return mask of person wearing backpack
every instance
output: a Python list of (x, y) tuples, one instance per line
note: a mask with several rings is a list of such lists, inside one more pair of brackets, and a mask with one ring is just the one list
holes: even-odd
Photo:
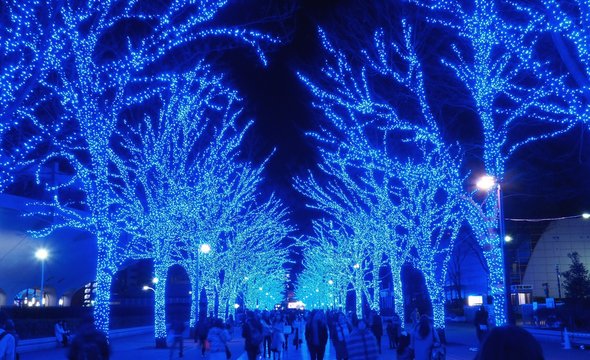
[(0, 310), (0, 360), (16, 360), (16, 340), (14, 336), (8, 332), (6, 328), (8, 324), (8, 317), (6, 313)]
[(73, 340), (67, 357), (70, 360), (108, 360), (110, 357), (110, 346), (109, 346), (106, 334), (96, 329), (94, 323), (92, 316), (84, 317), (76, 335)]
[(260, 345), (262, 342), (264, 337), (263, 334), (263, 327), (260, 321), (252, 311), (248, 311), (246, 316), (247, 318), (245, 323), (243, 327), (242, 335), (245, 339), (245, 349), (249, 360), (255, 360), (260, 352)]

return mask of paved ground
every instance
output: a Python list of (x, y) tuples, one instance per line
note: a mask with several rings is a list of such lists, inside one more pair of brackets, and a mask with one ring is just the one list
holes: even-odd
[[(112, 360), (141, 360), (170, 359), (170, 351), (166, 349), (155, 349), (153, 339), (150, 335), (141, 335), (112, 340), (113, 355)], [(475, 353), (474, 349), (477, 345), (474, 328), (470, 325), (462, 324), (450, 324), (447, 329), (447, 360), (470, 360), (474, 358)], [(590, 359), (590, 351), (577, 349), (563, 350), (559, 341), (553, 339), (539, 338), (547, 360), (559, 360), (563, 359), (574, 360)], [(66, 349), (59, 348), (37, 352), (33, 352), (21, 354), (21, 360), (62, 360), (66, 358)], [(281, 360), (310, 360), (305, 343), (297, 350), (290, 343), (288, 350), (282, 354)], [(231, 341), (230, 348), (232, 355), (232, 360), (246, 360), (243, 348), (243, 339), (238, 336)], [(200, 351), (192, 340), (185, 340), (185, 354), (184, 359), (201, 360)], [(383, 360), (396, 360), (393, 350), (386, 349), (388, 345), (384, 337), (383, 342)], [(328, 344), (325, 360), (331, 360), (335, 358), (332, 347)], [(173, 359), (178, 359), (178, 353), (175, 351)]]

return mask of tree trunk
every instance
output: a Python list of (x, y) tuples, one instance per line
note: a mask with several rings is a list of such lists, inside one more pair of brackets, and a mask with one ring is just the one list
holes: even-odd
[[(166, 315), (166, 285), (168, 272), (168, 268), (161, 264), (155, 264), (155, 276), (158, 280), (157, 284), (154, 284), (155, 299), (154, 304), (154, 334), (156, 341), (157, 347), (165, 347), (167, 334), (166, 327), (167, 322)], [(164, 346), (161, 346), (163, 342)]]
[(397, 267), (391, 266), (391, 270), (393, 286), (394, 296), (395, 312), (399, 315), (401, 322), (403, 328), (405, 325), (405, 316), (404, 301), (404, 297), (401, 278), (401, 267)]
[(426, 281), (427, 288), (431, 302), (433, 314), (434, 326), (437, 329), (445, 329), (445, 301), (444, 296), (443, 289), (441, 285), (444, 282), (440, 281), (440, 283), (433, 275), (435, 274), (426, 274), (425, 278), (432, 279)]
[(491, 321), (495, 326), (503, 326), (507, 324), (507, 309), (506, 292), (507, 290), (505, 282), (505, 270), (503, 262), (502, 252), (500, 246), (495, 246), (487, 251), (484, 250), (484, 256), (487, 261), (489, 269), (489, 292), (492, 298), (492, 305), (493, 311), (490, 315)]
[(193, 328), (195, 327), (198, 319), (199, 301), (199, 290), (197, 287), (196, 276), (189, 276), (191, 284), (191, 295), (190, 318), (190, 327)]
[(102, 266), (100, 260), (97, 267), (96, 286), (96, 295), (94, 301), (94, 308), (93, 310), (95, 325), (97, 329), (107, 334), (109, 333), (110, 323), (110, 304), (112, 280), (114, 271), (106, 266)]
[(207, 317), (211, 314), (215, 315), (215, 292), (213, 286), (206, 286), (205, 289), (207, 297)]

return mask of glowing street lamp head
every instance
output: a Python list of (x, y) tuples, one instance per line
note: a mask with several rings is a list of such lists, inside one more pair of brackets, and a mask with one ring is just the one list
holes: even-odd
[(590, 213), (584, 213), (581, 215), (583, 219), (590, 219)]
[(200, 245), (199, 249), (201, 253), (208, 254), (211, 250), (211, 246), (209, 244), (205, 243)]
[(237, 309), (241, 306), (239, 304), (235, 303), (234, 306), (235, 309)]
[(157, 284), (159, 281), (160, 280), (156, 277), (155, 276), (152, 280), (153, 285), (154, 284)]
[(43, 248), (39, 248), (35, 253), (35, 257), (40, 260), (45, 260), (47, 259), (49, 254), (47, 249)]
[(477, 188), (478, 188), (482, 190), (487, 191), (491, 189), (496, 185), (496, 181), (494, 177), (492, 176), (487, 175), (480, 177), (476, 184)]
[(145, 285), (144, 285), (142, 289), (143, 291), (147, 291), (149, 288), (149, 286)]
[(328, 280), (328, 284), (331, 285), (335, 284), (334, 283), (333, 280), (329, 279), (331, 280)]
[(360, 264), (356, 263), (353, 265), (353, 268), (358, 269), (360, 268)]
[(505, 235), (504, 239), (505, 241), (506, 242), (510, 242), (514, 239), (509, 235)]

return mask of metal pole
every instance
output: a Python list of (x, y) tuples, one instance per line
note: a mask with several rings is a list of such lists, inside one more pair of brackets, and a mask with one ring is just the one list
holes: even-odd
[(199, 270), (200, 272), (199, 266), (199, 262), (200, 250), (201, 249), (197, 248), (196, 267), (196, 312), (195, 327), (198, 322), (199, 322), (200, 318), (200, 294), (199, 281), (200, 277)]
[(41, 277), (40, 302), (41, 306), (44, 306), (44, 298), (43, 294), (44, 290), (44, 266), (45, 260), (41, 260), (41, 265), (42, 269), (41, 273)]
[(561, 299), (561, 295), (560, 278), (559, 265), (556, 265), (556, 272), (557, 280), (558, 294), (558, 298)]

